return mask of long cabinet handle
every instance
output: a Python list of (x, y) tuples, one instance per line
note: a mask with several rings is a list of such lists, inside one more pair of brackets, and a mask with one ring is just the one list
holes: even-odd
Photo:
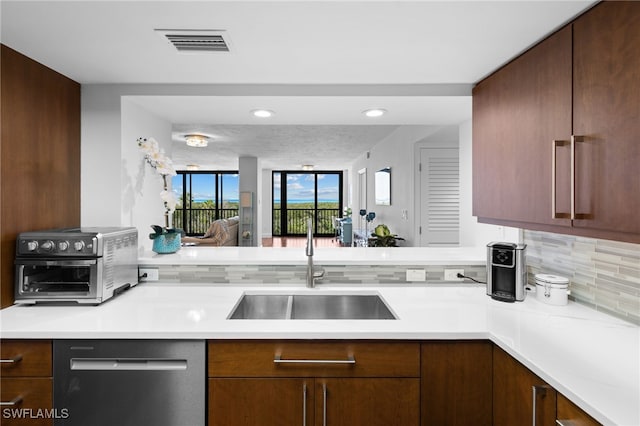
[(327, 426), (327, 388), (326, 383), (323, 383), (323, 426)]
[(281, 355), (275, 355), (273, 362), (276, 364), (356, 364), (356, 361), (353, 355), (348, 356), (347, 359), (339, 360), (315, 359), (282, 359)]
[(15, 356), (16, 357), (5, 359), (0, 359), (0, 363), (7, 364), (16, 364), (22, 360), (23, 358), (22, 354), (19, 354)]
[(577, 173), (577, 166), (576, 147), (578, 143), (584, 142), (585, 138), (583, 136), (571, 135), (571, 179), (572, 177), (571, 186), (571, 220), (580, 219), (589, 219), (591, 216), (588, 214), (577, 213), (576, 202), (576, 195)]
[(303, 417), (302, 426), (306, 426), (307, 408), (307, 387), (306, 383), (307, 382), (303, 383)]
[(21, 403), (23, 399), (21, 395), (19, 395), (12, 400), (7, 402), (3, 401), (0, 401), (0, 406), (15, 406)]
[(533, 426), (536, 426), (537, 422), (537, 397), (539, 396), (545, 398), (547, 391), (550, 387), (546, 385), (532, 385), (532, 400), (533, 404), (532, 413), (532, 422)]
[(557, 194), (557, 147), (564, 146), (570, 144), (572, 145), (571, 152), (571, 162), (572, 166), (571, 175), (571, 198), (573, 199), (574, 188), (573, 181), (573, 142), (562, 140), (552, 140), (552, 177), (551, 194), (552, 214), (552, 218), (557, 219), (570, 219), (573, 214), (573, 201), (571, 203), (572, 209), (570, 213), (563, 213), (557, 212), (556, 200)]

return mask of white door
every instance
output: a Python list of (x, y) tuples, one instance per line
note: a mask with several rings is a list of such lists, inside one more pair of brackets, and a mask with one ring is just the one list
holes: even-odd
[(455, 148), (420, 148), (420, 155), (420, 246), (455, 246), (459, 244), (460, 190), (459, 175), (459, 150)]

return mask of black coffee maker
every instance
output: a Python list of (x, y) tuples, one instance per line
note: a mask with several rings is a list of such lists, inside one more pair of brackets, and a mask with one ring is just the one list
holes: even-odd
[(492, 242), (487, 245), (487, 295), (490, 295), (493, 299), (508, 302), (523, 301), (526, 295), (525, 285), (527, 284), (526, 273), (525, 253), (526, 245), (501, 242)]

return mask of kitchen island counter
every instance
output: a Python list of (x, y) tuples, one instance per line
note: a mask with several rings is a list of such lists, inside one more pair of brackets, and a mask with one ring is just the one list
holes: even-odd
[[(167, 285), (144, 283), (99, 306), (14, 306), (0, 311), (1, 337), (16, 339), (98, 338), (151, 339), (369, 339), (448, 340), (485, 339), (491, 340), (603, 424), (640, 425), (640, 328), (573, 302), (561, 307), (542, 304), (531, 296), (521, 303), (504, 303), (495, 301), (486, 296), (484, 286), (468, 285), (428, 285), (339, 287), (321, 285), (317, 288), (222, 285)], [(397, 320), (227, 320), (228, 315), (244, 292), (311, 293), (379, 293), (397, 316)]]

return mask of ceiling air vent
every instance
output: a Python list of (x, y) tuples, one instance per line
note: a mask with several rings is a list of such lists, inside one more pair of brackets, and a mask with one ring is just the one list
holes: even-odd
[(164, 37), (181, 53), (197, 53), (220, 52), (229, 52), (229, 45), (227, 36), (224, 30), (179, 30), (158, 29), (154, 30)]

